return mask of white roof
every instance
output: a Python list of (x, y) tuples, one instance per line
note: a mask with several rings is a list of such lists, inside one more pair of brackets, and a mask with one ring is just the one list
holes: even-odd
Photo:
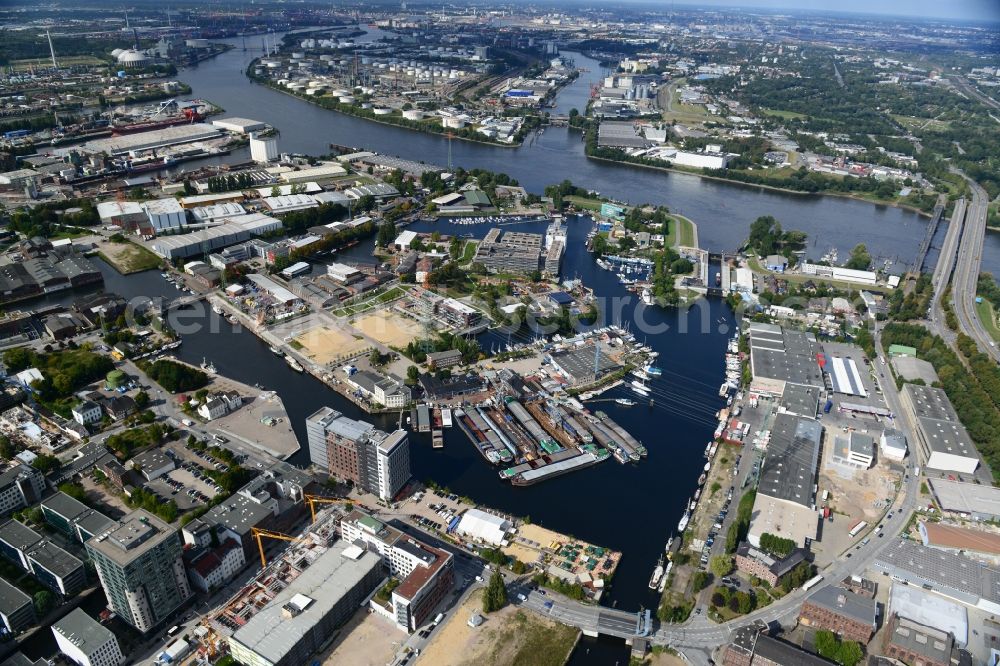
[(129, 215), (136, 215), (143, 214), (144, 210), (140, 202), (125, 201), (121, 202), (115, 201), (102, 202), (97, 204), (97, 210), (101, 219), (104, 219), (116, 216)]
[(36, 368), (29, 368), (19, 372), (15, 375), (17, 379), (22, 385), (27, 386), (31, 384), (34, 381), (43, 379), (42, 373)]
[(360, 272), (357, 268), (349, 265), (335, 262), (330, 264), (328, 267), (328, 274), (344, 276), (348, 276), (356, 274)]
[(261, 197), (270, 197), (275, 187), (279, 188), (280, 195), (291, 195), (293, 187), (297, 187), (300, 191), (304, 191), (305, 194), (323, 193), (321, 188), (315, 181), (295, 184), (277, 184), (269, 186), (257, 188), (256, 190)]
[(450, 194), (442, 195), (432, 200), (433, 203), (439, 205), (448, 205), (464, 199), (463, 195), (459, 193), (452, 193)]
[(173, 198), (165, 198), (148, 201), (143, 204), (147, 213), (154, 214), (163, 214), (182, 213), (183, 209), (177, 199)]
[(893, 582), (889, 598), (889, 613), (895, 613), (923, 625), (951, 633), (960, 644), (966, 645), (968, 637), (968, 616), (965, 607), (933, 593), (926, 592), (920, 588)]
[(403, 230), (394, 241), (392, 245), (403, 247), (409, 247), (416, 238), (417, 236), (416, 232), (409, 230)]
[(506, 534), (512, 527), (511, 523), (501, 517), (476, 509), (469, 509), (462, 517), (457, 529), (461, 534), (497, 545), (503, 542), (506, 538)]
[(276, 211), (292, 210), (296, 209), (313, 207), (319, 205), (312, 196), (305, 194), (291, 194), (274, 197), (265, 197), (263, 200), (270, 209)]
[(211, 205), (194, 207), (191, 211), (196, 220), (211, 220), (223, 217), (228, 217), (245, 214), (245, 209), (240, 204), (233, 202), (227, 202)]

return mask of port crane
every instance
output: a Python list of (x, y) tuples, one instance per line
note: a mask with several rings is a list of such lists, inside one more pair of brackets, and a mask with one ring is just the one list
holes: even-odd
[(256, 540), (261, 560), (261, 567), (266, 569), (267, 563), (263, 545), (263, 538), (268, 538), (282, 540), (294, 543), (304, 542), (307, 539), (300, 537), (295, 537), (278, 532), (253, 527), (251, 530), (252, 537)]
[(316, 514), (315, 507), (316, 503), (327, 504), (346, 504), (353, 503), (353, 501), (347, 498), (340, 498), (305, 494), (303, 497), (305, 503), (307, 503), (311, 512), (312, 521), (315, 522), (316, 518)]

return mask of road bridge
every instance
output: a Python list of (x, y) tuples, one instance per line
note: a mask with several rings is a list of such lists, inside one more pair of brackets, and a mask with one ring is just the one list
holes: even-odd
[(919, 246), (913, 263), (909, 272), (916, 276), (921, 273), (928, 252), (941, 220), (943, 216), (946, 200), (943, 195), (940, 195), (937, 204), (934, 209), (924, 237)]

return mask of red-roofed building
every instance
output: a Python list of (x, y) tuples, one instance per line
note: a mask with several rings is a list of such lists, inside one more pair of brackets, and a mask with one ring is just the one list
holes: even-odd
[(228, 539), (215, 548), (202, 550), (187, 558), (187, 565), (188, 577), (192, 587), (204, 593), (210, 592), (221, 587), (230, 581), (243, 567), (246, 563), (244, 550), (235, 539)]

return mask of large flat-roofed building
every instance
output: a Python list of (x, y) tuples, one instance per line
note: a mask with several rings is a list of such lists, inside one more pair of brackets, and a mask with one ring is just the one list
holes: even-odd
[(976, 483), (955, 481), (947, 479), (927, 478), (931, 493), (939, 507), (944, 511), (966, 515), (974, 519), (986, 521), (1000, 520), (1000, 488)]
[(81, 561), (30, 528), (15, 520), (10, 520), (0, 526), (0, 553), (34, 576), (37, 580), (59, 594), (69, 597), (84, 588), (86, 584), (85, 568)]
[(553, 367), (556, 370), (573, 384), (585, 384), (593, 382), (607, 374), (621, 367), (621, 366), (606, 354), (597, 354), (592, 344), (581, 347), (552, 353), (549, 357)]
[(544, 241), (544, 235), (519, 232), (505, 232), (497, 228), (490, 230), (478, 246), (472, 262), (481, 264), (490, 272), (501, 273), (527, 274), (540, 270)]
[(598, 130), (598, 145), (602, 147), (623, 148), (645, 148), (653, 145), (652, 141), (648, 140), (642, 133), (642, 126), (628, 121), (611, 121), (605, 120), (600, 123)]
[(787, 414), (777, 414), (772, 427), (770, 440), (761, 470), (751, 523), (747, 538), (750, 543), (759, 547), (761, 534), (768, 533), (791, 539), (802, 546), (816, 537), (818, 516), (814, 506), (814, 493), (823, 427), (816, 421)]
[(355, 613), (365, 599), (384, 578), (382, 562), (378, 554), (353, 546), (347, 540), (335, 543), (305, 569), (229, 638), (230, 653), (238, 662), (247, 666), (298, 666), (311, 663), (313, 655), (326, 643), (334, 632)]
[(820, 394), (819, 387), (786, 383), (780, 399), (779, 409), (787, 413), (811, 419), (815, 419), (818, 413)]
[(842, 394), (866, 397), (867, 391), (854, 359), (834, 356), (828, 359), (825, 368), (830, 379), (833, 392)]
[(922, 521), (918, 523), (919, 534), (924, 545), (934, 548), (956, 552), (972, 553), (986, 557), (993, 558), (1000, 558), (1000, 534), (977, 529), (935, 522)]
[(76, 608), (53, 624), (51, 629), (60, 651), (80, 666), (118, 666), (125, 661), (116, 637), (109, 629), (92, 618), (80, 608)]
[(212, 120), (212, 125), (231, 132), (242, 134), (248, 134), (252, 132), (259, 132), (267, 129), (266, 123), (250, 119), (239, 117), (228, 117), (226, 118), (216, 119)]
[(781, 328), (775, 325), (755, 322), (750, 324), (749, 330), (750, 348), (750, 364), (752, 375), (751, 390), (775, 396), (782, 395), (787, 384), (793, 384), (816, 388), (821, 390), (825, 388), (823, 374), (820, 368), (817, 356), (820, 350), (813, 334)]
[(83, 543), (88, 539), (108, 529), (114, 522), (102, 513), (93, 509), (81, 502), (60, 491), (43, 499), (40, 507), (47, 523), (69, 537)]
[(927, 468), (969, 474), (973, 474), (979, 466), (981, 461), (979, 454), (971, 438), (959, 419), (946, 393), (938, 388), (907, 383), (901, 392), (903, 406), (911, 411), (917, 423), (917, 443)]
[(17, 463), (0, 472), (0, 515), (6, 515), (17, 509), (34, 504), (39, 501), (46, 487), (46, 480), (40, 471), (28, 465)]
[(134, 151), (144, 150), (216, 138), (220, 136), (221, 131), (217, 128), (205, 123), (193, 123), (169, 127), (156, 130), (93, 140), (83, 144), (82, 149), (89, 153), (106, 153), (110, 155), (119, 155)]
[(864, 645), (868, 643), (877, 628), (878, 604), (874, 599), (862, 596), (841, 587), (830, 585), (817, 590), (804, 601), (800, 609), (799, 622), (815, 629), (823, 629), (831, 631), (844, 640), (856, 641)]
[(968, 618), (968, 610), (963, 606), (919, 587), (900, 584), (894, 582), (890, 588), (887, 615), (899, 615), (922, 625), (934, 627), (952, 635), (958, 644), (964, 647), (968, 642), (969, 625)]
[(95, 565), (110, 606), (123, 620), (143, 633), (147, 633), (165, 621), (192, 595), (182, 560), (182, 543), (177, 531), (149, 512), (140, 509), (126, 515), (109, 529), (86, 542), (87, 553)]
[(210, 252), (236, 244), (248, 241), (253, 237), (282, 229), (281, 221), (258, 212), (226, 218), (218, 218), (225, 223), (194, 232), (185, 234), (161, 236), (150, 242), (150, 249), (158, 255), (169, 260), (194, 256)]
[(15, 635), (35, 624), (35, 615), (32, 600), (29, 596), (3, 579), (0, 579), (0, 620), (6, 633), (10, 635)]
[(924, 625), (896, 614), (890, 614), (883, 635), (883, 652), (893, 663), (916, 664), (923, 666), (972, 666), (973, 662), (969, 653), (957, 646), (953, 637), (947, 632), (935, 627)]
[(885, 548), (871, 565), (874, 570), (883, 572), (895, 580), (923, 588), (970, 606), (974, 606), (992, 614), (1000, 614), (1000, 569), (971, 559), (956, 553), (932, 548), (904, 539), (895, 539)]
[(393, 592), (390, 601), (397, 626), (404, 631), (413, 632), (428, 619), (437, 605), (454, 586), (454, 558), (451, 553), (428, 545), (389, 526), (364, 512), (355, 510), (341, 521), (341, 532), (345, 540), (380, 554), (392, 575), (402, 582)]

